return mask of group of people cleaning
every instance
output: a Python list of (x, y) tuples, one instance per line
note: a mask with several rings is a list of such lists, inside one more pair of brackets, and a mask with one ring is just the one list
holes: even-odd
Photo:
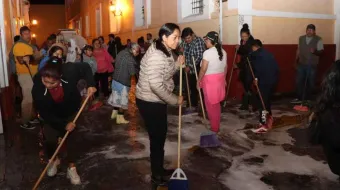
[[(190, 96), (194, 106), (198, 106), (197, 92), (203, 88), (204, 100), (211, 126), (211, 131), (218, 133), (220, 128), (220, 120), (221, 110), (220, 103), (224, 100), (226, 83), (225, 79), (228, 71), (227, 64), (227, 54), (223, 49), (217, 32), (212, 31), (202, 38), (195, 35), (191, 28), (186, 28), (181, 32), (180, 27), (173, 23), (166, 23), (159, 30), (158, 39), (150, 45), (141, 60), (139, 72), (136, 68), (136, 58), (139, 54), (141, 47), (136, 43), (132, 43), (127, 47), (119, 52), (114, 59), (102, 45), (99, 39), (94, 39), (92, 45), (86, 45), (81, 51), (74, 62), (65, 62), (62, 58), (66, 51), (57, 45), (49, 49), (48, 59), (42, 61), (38, 72), (33, 79), (32, 97), (36, 109), (44, 123), (43, 129), (45, 138), (46, 155), (51, 158), (58, 144), (58, 137), (62, 137), (67, 131), (72, 132), (66, 142), (67, 159), (69, 163), (67, 174), (73, 184), (80, 184), (81, 181), (75, 166), (77, 144), (74, 137), (77, 133), (76, 124), (71, 121), (78, 111), (83, 100), (79, 91), (79, 81), (84, 80), (87, 90), (84, 94), (88, 96), (97, 95), (100, 88), (104, 96), (108, 96), (108, 103), (113, 106), (111, 118), (116, 120), (118, 124), (127, 124), (128, 122), (124, 117), (124, 112), (128, 107), (128, 96), (131, 85), (131, 76), (139, 73), (138, 82), (136, 88), (136, 104), (145, 123), (150, 142), (150, 156), (152, 176), (152, 184), (163, 185), (174, 170), (163, 168), (164, 158), (164, 148), (167, 132), (167, 105), (183, 105), (183, 97), (173, 94), (174, 86), (173, 78), (178, 70), (184, 68), (189, 75), (189, 81), (191, 92)], [(258, 85), (265, 103), (266, 108), (259, 108), (260, 127), (265, 131), (271, 127), (266, 124), (266, 117), (262, 117), (264, 110), (270, 112), (270, 98), (277, 80), (278, 66), (273, 56), (263, 48), (260, 40), (254, 40), (248, 41), (250, 34), (249, 29), (245, 28), (241, 32), (242, 39), (241, 44), (236, 50), (243, 53), (242, 61), (251, 61), (241, 63), (253, 68), (255, 76), (253, 83)], [(50, 165), (47, 171), (47, 176), (55, 176), (61, 160), (57, 157)], [(112, 92), (109, 97), (107, 88), (108, 75), (112, 70)], [(26, 64), (32, 61), (25, 54), (18, 64)], [(183, 53), (177, 52), (180, 40), (184, 38)], [(197, 70), (197, 79), (195, 74)]]
[[(159, 30), (158, 39), (151, 43), (141, 60), (139, 70), (135, 69), (136, 59), (140, 52), (141, 48), (137, 43), (132, 43), (113, 58), (101, 45), (100, 40), (94, 39), (92, 45), (86, 45), (75, 62), (65, 62), (61, 59), (64, 49), (56, 47), (49, 50), (49, 58), (40, 69), (33, 79), (32, 95), (35, 107), (44, 123), (44, 128), (46, 154), (50, 159), (58, 144), (58, 137), (62, 137), (68, 131), (73, 133), (67, 138), (66, 147), (67, 157), (69, 164), (67, 175), (70, 179), (72, 184), (80, 184), (81, 181), (75, 166), (77, 144), (74, 140), (77, 133), (76, 124), (71, 121), (77, 113), (83, 101), (78, 86), (79, 81), (84, 80), (86, 84), (86, 95), (91, 96), (97, 94), (99, 88), (105, 96), (109, 96), (108, 103), (114, 107), (110, 118), (116, 119), (118, 124), (127, 124), (128, 122), (124, 117), (124, 112), (128, 107), (128, 96), (131, 85), (131, 76), (139, 74), (136, 90), (136, 104), (145, 123), (150, 142), (151, 182), (157, 186), (166, 184), (167, 180), (174, 170), (164, 168), (164, 145), (166, 140), (168, 123), (167, 118), (167, 105), (173, 105), (182, 106), (184, 98), (173, 93), (175, 85), (173, 78), (179, 69), (185, 69), (189, 76), (188, 81), (191, 93), (187, 95), (191, 97), (193, 108), (198, 106), (197, 92), (203, 88), (204, 103), (207, 110), (212, 132), (218, 133), (220, 128), (221, 108), (220, 103), (225, 99), (226, 80), (226, 74), (233, 68), (227, 68), (227, 53), (223, 50), (218, 33), (213, 31), (202, 38), (196, 36), (191, 28), (185, 28), (182, 32), (177, 24), (171, 23), (166, 23)], [(272, 126), (271, 111), (271, 97), (278, 81), (279, 69), (274, 57), (271, 53), (264, 49), (261, 41), (252, 37), (246, 23), (240, 33), (242, 39), (240, 45), (235, 46), (237, 53), (241, 55), (241, 61), (237, 65), (240, 70), (240, 78), (243, 83), (246, 97), (252, 90), (251, 84), (255, 84), (258, 103), (256, 107), (259, 111), (259, 127), (253, 130), (256, 133), (266, 133)], [(332, 75), (326, 81), (325, 87), (333, 86), (322, 100), (322, 112), (335, 102), (339, 102), (335, 85), (340, 83), (339, 79)], [(60, 163), (60, 158), (55, 158), (47, 171), (47, 176), (55, 176)], [(27, 64), (31, 62), (29, 54), (20, 54), (14, 52), (19, 64)], [(108, 76), (112, 70), (112, 92), (110, 97), (106, 88)], [(339, 61), (332, 71), (340, 76)], [(247, 96), (240, 109), (247, 109)], [(179, 48), (181, 38), (183, 42)], [(261, 103), (260, 93), (264, 107)]]

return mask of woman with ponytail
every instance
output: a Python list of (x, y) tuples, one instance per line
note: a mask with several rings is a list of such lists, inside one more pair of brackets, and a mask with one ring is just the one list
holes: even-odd
[(197, 83), (197, 90), (203, 89), (204, 96), (204, 100), (210, 122), (211, 127), (211, 131), (218, 133), (220, 124), (220, 117), (221, 111), (220, 102), (224, 100), (225, 94), (225, 79), (227, 71), (227, 53), (223, 50), (219, 40), (219, 36), (217, 32), (211, 31), (204, 38), (206, 46), (208, 49), (204, 52), (200, 70)]
[[(255, 101), (251, 101), (252, 96), (251, 93), (252, 78), (248, 65), (247, 59), (252, 51), (251, 44), (254, 39), (250, 32), (248, 24), (244, 23), (246, 24), (243, 24), (243, 28), (241, 29), (240, 34), (241, 38), (240, 45), (236, 45), (236, 48), (237, 52), (241, 57), (241, 59), (237, 66), (240, 70), (239, 75), (239, 79), (243, 85), (244, 89), (244, 92), (242, 100), (242, 104), (240, 108), (242, 110), (249, 110), (249, 105), (251, 102), (253, 106)], [(253, 111), (255, 110), (250, 110)]]
[(149, 135), (150, 145), (150, 156), (152, 176), (152, 183), (153, 187), (158, 186), (165, 185), (164, 177), (168, 177), (172, 174), (174, 170), (167, 170), (163, 168), (164, 160), (164, 146), (167, 134), (167, 104), (176, 105), (181, 105), (183, 101), (183, 97), (179, 97), (172, 93), (174, 87), (173, 76), (180, 66), (184, 64), (184, 57), (180, 54), (176, 62), (173, 56), (173, 52), (178, 46), (179, 40), (181, 36), (179, 26), (173, 23), (166, 23), (159, 29), (159, 39), (149, 47), (141, 61), (140, 70), (140, 75), (136, 89), (136, 102), (144, 122)]

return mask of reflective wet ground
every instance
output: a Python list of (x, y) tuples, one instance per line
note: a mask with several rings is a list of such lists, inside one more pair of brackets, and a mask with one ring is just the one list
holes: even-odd
[[(220, 139), (222, 146), (218, 148), (204, 149), (198, 147), (200, 134), (206, 130), (199, 116), (183, 116), (182, 147), (182, 168), (188, 177), (191, 190), (314, 190), (323, 189), (327, 190), (340, 189), (338, 178), (329, 171), (321, 147), (313, 147), (306, 142), (305, 116), (298, 115), (286, 102), (277, 102), (273, 110), (275, 118), (275, 128), (270, 133), (261, 135), (253, 134), (249, 129), (257, 122), (256, 115), (238, 112), (237, 105), (230, 105), (223, 111), (222, 118)], [(106, 105), (93, 112), (85, 112), (77, 124), (77, 133), (76, 137), (79, 145), (77, 151), (79, 158), (77, 162), (77, 168), (82, 180), (82, 186), (72, 186), (66, 178), (66, 164), (65, 162), (56, 177), (51, 178), (45, 177), (42, 182), (39, 189), (50, 190), (71, 190), (75, 189), (102, 190), (150, 190), (149, 147), (148, 137), (135, 105), (132, 93), (130, 106), (127, 117), (132, 122), (127, 125), (117, 125), (110, 118), (112, 108)], [(0, 189), (31, 189), (44, 167), (39, 158), (38, 129), (30, 131), (21, 129), (14, 124), (9, 123), (7, 133), (9, 138), (4, 145), (3, 136), (0, 145)], [(169, 114), (168, 118), (169, 126), (168, 137), (165, 148), (166, 160), (167, 167), (175, 167), (177, 152), (177, 123), (178, 119), (176, 107), (169, 107)]]

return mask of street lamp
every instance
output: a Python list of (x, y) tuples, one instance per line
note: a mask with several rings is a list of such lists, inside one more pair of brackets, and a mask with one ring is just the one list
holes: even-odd
[(122, 11), (119, 5), (117, 5), (111, 1), (111, 4), (109, 8), (111, 13), (112, 12), (114, 15), (115, 16), (122, 16)]
[(36, 38), (36, 34), (33, 33), (32, 36), (32, 38)]
[(32, 19), (32, 25), (37, 25), (38, 23), (38, 21), (34, 19), (33, 21)]

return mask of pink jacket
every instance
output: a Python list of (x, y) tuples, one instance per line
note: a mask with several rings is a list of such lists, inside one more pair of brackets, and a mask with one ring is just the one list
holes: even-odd
[(225, 83), (226, 85), (225, 78), (225, 73), (219, 73), (217, 74), (213, 74), (205, 75), (202, 80), (201, 84), (202, 90), (203, 88), (204, 98), (211, 104), (215, 104), (219, 103), (224, 100), (225, 96)]
[(113, 72), (114, 69), (112, 63), (114, 61), (110, 54), (103, 48), (101, 48), (93, 51), (93, 55), (95, 58), (97, 62), (97, 73), (102, 73), (109, 72), (109, 73)]

